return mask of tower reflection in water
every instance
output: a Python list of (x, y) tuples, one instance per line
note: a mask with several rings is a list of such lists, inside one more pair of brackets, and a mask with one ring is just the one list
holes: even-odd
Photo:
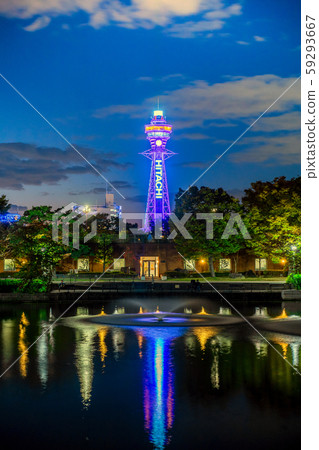
[(155, 449), (159, 450), (163, 449), (170, 439), (169, 432), (173, 425), (174, 415), (174, 366), (171, 353), (172, 341), (176, 338), (183, 335), (185, 330), (181, 328), (170, 328), (168, 329), (151, 327), (137, 330), (136, 331), (138, 337), (143, 336), (146, 341), (146, 347), (143, 356), (144, 365), (143, 369), (144, 403), (144, 425), (146, 430)]

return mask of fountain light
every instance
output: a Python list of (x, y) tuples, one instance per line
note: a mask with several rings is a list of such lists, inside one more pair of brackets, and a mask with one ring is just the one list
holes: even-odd
[(197, 314), (203, 315), (207, 315), (208, 314), (205, 310), (203, 306), (202, 305), (201, 311)]
[(141, 305), (139, 309), (139, 314), (143, 314), (143, 309)]
[(104, 306), (103, 306), (99, 315), (101, 316), (106, 315), (104, 311)]
[(288, 316), (286, 312), (285, 308), (283, 308), (282, 313), (278, 316), (273, 319), (284, 319), (288, 318)]

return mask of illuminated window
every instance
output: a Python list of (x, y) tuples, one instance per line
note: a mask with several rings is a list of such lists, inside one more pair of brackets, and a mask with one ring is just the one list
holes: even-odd
[(267, 259), (263, 259), (257, 258), (255, 260), (255, 269), (256, 271), (267, 270)]
[(184, 260), (184, 268), (187, 270), (196, 270), (194, 269), (195, 267), (195, 260), (191, 259), (192, 260)]
[(16, 270), (14, 260), (10, 259), (4, 259), (4, 270), (7, 271), (14, 271)]
[(219, 270), (224, 271), (230, 271), (231, 269), (231, 259), (227, 258), (224, 258), (219, 260)]
[(87, 258), (81, 258), (77, 260), (79, 261), (78, 262), (77, 267), (78, 267), (78, 271), (89, 271), (89, 259)]
[(125, 259), (123, 258), (115, 260), (114, 261), (114, 262), (113, 266), (114, 270), (117, 270), (120, 271), (122, 267), (123, 269), (125, 266)]

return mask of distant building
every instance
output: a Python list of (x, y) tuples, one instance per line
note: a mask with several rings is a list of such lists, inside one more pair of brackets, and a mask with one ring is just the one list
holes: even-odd
[(21, 217), (19, 214), (5, 213), (7, 214), (0, 214), (0, 222), (3, 223), (13, 223), (18, 221)]
[(105, 205), (77, 205), (73, 206), (73, 211), (81, 214), (85, 214), (89, 217), (98, 214), (106, 214), (110, 217), (121, 217), (122, 207), (114, 202), (114, 194), (110, 193), (106, 193), (105, 200)]

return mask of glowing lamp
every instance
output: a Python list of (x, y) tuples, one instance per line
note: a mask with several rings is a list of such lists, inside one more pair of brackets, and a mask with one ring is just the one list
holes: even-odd
[(154, 112), (154, 116), (163, 116), (163, 111), (161, 110), (155, 110)]
[(157, 140), (156, 141), (156, 146), (159, 147), (162, 145), (162, 141), (159, 139)]

